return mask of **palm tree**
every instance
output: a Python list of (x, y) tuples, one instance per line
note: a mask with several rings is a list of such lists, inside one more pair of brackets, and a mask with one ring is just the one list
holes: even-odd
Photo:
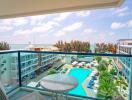
[[(112, 80), (107, 81), (109, 80), (105, 81), (107, 80), (102, 80), (101, 84), (100, 85), (98, 90), (100, 95), (102, 95), (102, 96), (106, 98), (104, 99), (110, 99), (114, 96), (116, 95), (117, 91), (117, 90), (116, 86)], [(107, 79), (108, 79), (108, 78), (107, 77)]]
[(95, 59), (96, 59), (99, 64), (102, 59), (102, 57), (100, 56), (96, 56)]
[(120, 85), (120, 91), (121, 93), (121, 89), (122, 85), (127, 85), (127, 84), (123, 78), (124, 77), (119, 76), (116, 82), (119, 87)]
[(98, 96), (105, 97), (106, 100), (110, 99), (117, 94), (117, 90), (116, 85), (113, 80), (113, 76), (107, 71), (104, 71), (104, 72), (100, 74), (99, 81), (100, 84), (98, 90)]
[(110, 60), (108, 61), (111, 66), (112, 64), (112, 59), (108, 59)]
[(98, 68), (97, 66), (98, 71), (102, 73), (103, 72), (108, 70), (108, 62), (104, 61), (106, 60), (101, 60), (99, 63)]
[(0, 42), (0, 50), (9, 50), (10, 48), (9, 44), (6, 42)]
[(125, 100), (120, 94), (119, 96), (113, 97), (112, 100)]
[(112, 53), (116, 53), (117, 47), (117, 45), (116, 44), (108, 43), (109, 44), (101, 43), (97, 43), (96, 45), (95, 52), (100, 53), (105, 53), (109, 52)]
[(90, 52), (90, 43), (88, 42), (84, 42), (76, 40), (74, 42), (73, 40), (69, 43), (61, 41), (58, 41), (54, 46), (60, 49), (59, 50), (59, 51), (72, 52), (70, 51), (84, 52)]
[(71, 47), (70, 43), (66, 43), (66, 41), (64, 45), (66, 46), (63, 47), (63, 51), (66, 52), (71, 52)]
[(110, 70), (110, 74), (115, 75), (117, 74), (117, 72), (115, 68), (113, 68)]

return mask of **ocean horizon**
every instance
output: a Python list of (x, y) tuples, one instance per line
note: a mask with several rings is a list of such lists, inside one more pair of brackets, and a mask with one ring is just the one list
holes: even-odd
[[(11, 50), (25, 49), (30, 45), (28, 44), (10, 44)], [(33, 44), (34, 46), (39, 47), (48, 47), (46, 48), (50, 47), (53, 47), (54, 44)], [(95, 44), (91, 44), (90, 47), (90, 48), (93, 52), (96, 46)]]

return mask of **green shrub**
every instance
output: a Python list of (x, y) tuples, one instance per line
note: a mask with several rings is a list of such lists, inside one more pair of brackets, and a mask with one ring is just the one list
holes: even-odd
[(110, 74), (115, 75), (117, 74), (116, 70), (114, 68), (110, 70)]
[(48, 71), (47, 75), (54, 74), (58, 72), (54, 69), (52, 69)]
[(126, 88), (127, 87), (123, 86), (123, 89), (126, 90)]
[(95, 59), (96, 59), (98, 63), (102, 60), (102, 57), (100, 56), (96, 56)]

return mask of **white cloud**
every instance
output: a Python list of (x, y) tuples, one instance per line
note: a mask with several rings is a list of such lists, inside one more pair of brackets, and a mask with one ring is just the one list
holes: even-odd
[(54, 34), (54, 35), (58, 37), (63, 36), (67, 33), (63, 31), (60, 31)]
[(30, 30), (19, 30), (15, 31), (16, 32), (12, 35), (15, 36), (22, 36), (20, 35), (25, 36), (26, 36), (30, 34)]
[(3, 22), (0, 24), (5, 25), (8, 26), (6, 25), (11, 25), (13, 21), (14, 20), (9, 19), (5, 19), (1, 21)]
[(78, 22), (74, 23), (70, 25), (64, 27), (63, 30), (66, 31), (74, 31), (78, 29), (82, 26), (82, 22)]
[(127, 15), (129, 13), (122, 12), (117, 15), (120, 17)]
[(75, 14), (80, 17), (85, 17), (90, 15), (91, 13), (91, 11), (78, 11), (80, 12), (76, 12)]
[(24, 25), (28, 23), (28, 20), (25, 18), (17, 18), (13, 19), (13, 25), (18, 26)]
[(49, 35), (47, 34), (41, 34), (40, 33), (39, 38), (43, 38)]
[(91, 28), (88, 28), (84, 30), (83, 33), (84, 34), (88, 34), (95, 33), (97, 31)]
[(0, 26), (0, 33), (5, 32), (12, 30), (12, 27), (10, 26)]
[(122, 7), (124, 8), (120, 8), (116, 10), (115, 10), (114, 14), (115, 14), (120, 17), (127, 15), (129, 15), (130, 14), (129, 9), (128, 7)]
[(37, 25), (43, 21), (48, 15), (40, 15), (38, 16), (31, 16), (30, 19), (30, 25)]
[(59, 24), (57, 22), (53, 21), (48, 21), (47, 23), (43, 22), (38, 24), (39, 26), (43, 25), (50, 26), (59, 26)]
[(126, 24), (121, 23), (117, 22), (113, 22), (111, 25), (111, 28), (114, 29), (118, 29), (126, 27)]
[(110, 32), (109, 34), (110, 36), (114, 36), (116, 34), (114, 32)]
[(73, 12), (67, 12), (65, 13), (61, 13), (57, 15), (58, 16), (53, 19), (56, 21), (60, 21), (64, 20), (69, 17), (72, 13)]
[(66, 26), (61, 30), (54, 34), (54, 35), (58, 37), (66, 35), (66, 33), (72, 32), (78, 29), (82, 26), (82, 22), (78, 22), (74, 23), (70, 25)]
[(120, 8), (115, 11), (117, 13), (119, 13), (124, 12), (128, 10), (128, 7), (123, 7), (125, 8)]
[(132, 19), (130, 20), (129, 20), (124, 23), (118, 22), (113, 22), (111, 25), (112, 30), (113, 29), (117, 29), (126, 28), (132, 27)]
[(14, 18), (12, 19), (7, 19), (3, 20), (1, 24), (3, 25), (10, 26), (19, 26), (26, 25), (28, 23), (28, 19), (26, 18)]
[(21, 35), (25, 35), (25, 36), (33, 34), (40, 34), (38, 33), (44, 34), (48, 32), (53, 31), (51, 30), (55, 27), (56, 23), (49, 21), (49, 22), (41, 24), (42, 25), (32, 27), (31, 29), (27, 29), (21, 30), (21, 29), (16, 31), (14, 34), (14, 36), (18, 35), (16, 36)]
[(128, 24), (128, 27), (132, 27), (132, 20), (129, 20), (127, 24)]

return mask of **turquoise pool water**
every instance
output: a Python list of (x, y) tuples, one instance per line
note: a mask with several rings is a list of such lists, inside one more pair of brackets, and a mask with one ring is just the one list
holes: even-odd
[(74, 89), (69, 92), (71, 94), (79, 95), (82, 96), (86, 96), (86, 94), (83, 88), (82, 89), (82, 84), (85, 79), (89, 76), (92, 71), (93, 70), (88, 69), (78, 68), (72, 68), (69, 73), (69, 75), (75, 77), (78, 81), (78, 86)]

